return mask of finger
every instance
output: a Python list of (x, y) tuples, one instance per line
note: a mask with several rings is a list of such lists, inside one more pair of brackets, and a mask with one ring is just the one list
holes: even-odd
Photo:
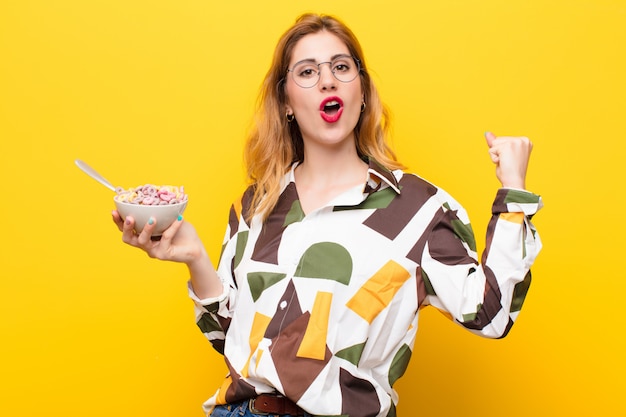
[(494, 140), (496, 139), (496, 135), (489, 131), (488, 130), (485, 134), (485, 138), (487, 142), (487, 145), (491, 148), (493, 145)]
[(522, 143), (529, 152), (532, 150), (533, 144), (531, 140), (527, 137), (520, 137), (520, 139), (522, 142)]
[(150, 241), (151, 243), (151, 238), (157, 222), (154, 217), (150, 217), (148, 221), (144, 226), (141, 232), (138, 236), (137, 240), (139, 244), (145, 247)]
[(175, 221), (173, 222), (171, 226), (166, 229), (163, 233), (161, 237), (162, 240), (171, 241), (181, 228), (183, 221), (183, 216), (179, 215)]
[(491, 159), (493, 163), (497, 164), (500, 162), (500, 158), (498, 150), (494, 148), (490, 148), (489, 153)]
[(135, 221), (131, 216), (127, 216), (123, 223), (122, 228), (122, 238), (123, 242), (130, 244), (134, 246), (136, 245), (136, 237), (134, 229)]
[(124, 230), (123, 229), (123, 222), (124, 222), (119, 213), (117, 210), (113, 210), (111, 213), (113, 222), (114, 222), (120, 231)]

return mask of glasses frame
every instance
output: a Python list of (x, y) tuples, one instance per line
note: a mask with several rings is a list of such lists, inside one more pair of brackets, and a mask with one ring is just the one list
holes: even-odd
[[(336, 57), (330, 61), (326, 61), (315, 64), (318, 68), (317, 73), (317, 78), (314, 84), (310, 86), (303, 86), (296, 81), (294, 74), (294, 69), (300, 64), (310, 60), (305, 60), (299, 61), (292, 66), (292, 68), (287, 68), (287, 73), (292, 73), (292, 78), (295, 84), (301, 88), (309, 89), (314, 87), (318, 84), (321, 77), (321, 65), (325, 64), (329, 64), (329, 67), (334, 78), (338, 81), (344, 83), (348, 83), (354, 81), (361, 73), (361, 63), (359, 59), (351, 55), (343, 54)], [(342, 58), (351, 58), (356, 65), (357, 70), (354, 78), (348, 81), (344, 81), (338, 78), (334, 71), (332, 67), (332, 63)]]

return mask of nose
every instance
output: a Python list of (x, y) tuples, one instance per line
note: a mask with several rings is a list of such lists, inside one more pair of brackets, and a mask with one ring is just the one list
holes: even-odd
[[(335, 89), (337, 80), (332, 72), (331, 65), (333, 64), (329, 63), (321, 63), (319, 67), (319, 85), (322, 90)], [(324, 64), (329, 64), (325, 66)]]

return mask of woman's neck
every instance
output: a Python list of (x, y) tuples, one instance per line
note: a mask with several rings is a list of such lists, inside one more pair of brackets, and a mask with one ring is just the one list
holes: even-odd
[(355, 149), (347, 150), (349, 149), (339, 150), (335, 149), (330, 151), (322, 150), (305, 152), (304, 160), (296, 169), (296, 181), (304, 186), (315, 188), (321, 188), (348, 183), (352, 184), (365, 181), (368, 165), (358, 155)]
[(353, 151), (335, 152), (305, 152), (304, 161), (295, 168), (295, 175), (296, 186), (303, 212), (308, 213), (323, 206), (337, 196), (354, 187), (366, 184), (368, 165), (358, 155), (355, 148)]

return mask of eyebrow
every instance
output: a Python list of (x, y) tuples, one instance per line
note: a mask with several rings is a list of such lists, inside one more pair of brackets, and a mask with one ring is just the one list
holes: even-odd
[[(330, 61), (321, 61), (324, 62), (331, 62), (339, 58), (343, 58), (347, 57), (351, 59), (352, 55), (343, 53), (339, 53), (341, 54), (336, 54), (331, 57)], [(294, 65), (305, 62), (309, 62), (313, 63), (318, 64), (317, 60), (313, 58), (308, 58), (297, 61)]]

